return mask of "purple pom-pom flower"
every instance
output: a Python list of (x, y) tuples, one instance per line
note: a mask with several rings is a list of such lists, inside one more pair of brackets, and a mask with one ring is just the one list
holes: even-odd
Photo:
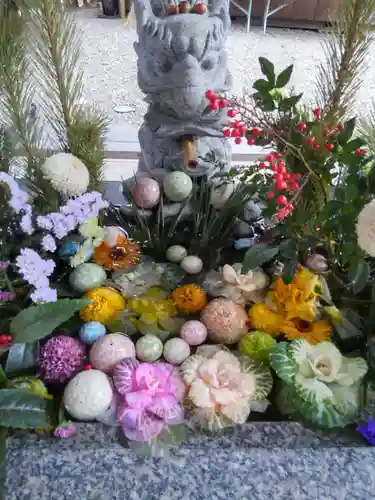
[(67, 438), (75, 436), (77, 433), (77, 429), (75, 425), (71, 422), (63, 422), (62, 424), (55, 428), (54, 435), (56, 437), (63, 438)]
[(61, 384), (66, 382), (83, 369), (86, 353), (85, 345), (79, 340), (68, 336), (61, 335), (51, 338), (42, 346), (39, 357), (38, 364), (41, 370), (43, 379), (48, 382)]
[(375, 446), (375, 421), (372, 417), (368, 417), (367, 421), (361, 424), (357, 424), (357, 431), (361, 433), (362, 435), (370, 445)]

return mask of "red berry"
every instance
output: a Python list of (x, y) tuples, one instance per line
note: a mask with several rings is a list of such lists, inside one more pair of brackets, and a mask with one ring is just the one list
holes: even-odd
[(281, 153), (279, 152), (275, 152), (274, 155), (275, 159), (279, 159), (281, 157)]
[(366, 154), (366, 150), (363, 149), (363, 148), (359, 148), (355, 151), (355, 155), (359, 157), (364, 157)]
[(302, 178), (302, 174), (297, 172), (298, 173), (293, 173), (292, 175), (292, 179), (297, 181), (300, 180), (301, 176)]
[(222, 98), (218, 100), (218, 105), (220, 109), (222, 109), (228, 106), (228, 101), (226, 99)]
[(285, 190), (287, 187), (287, 183), (283, 181), (281, 182), (276, 182), (276, 188), (279, 190)]
[(239, 128), (240, 134), (243, 136), (245, 136), (247, 131), (247, 129), (246, 125), (240, 125)]
[(273, 199), (275, 196), (276, 195), (272, 192), (270, 192), (267, 194), (267, 198), (269, 199)]
[(276, 165), (273, 165), (270, 167), (272, 171), (277, 172), (278, 172), (278, 169)]
[(84, 367), (85, 372), (86, 371), (94, 369), (92, 368), (94, 367), (90, 364), (86, 364)]
[(238, 129), (234, 128), (233, 130), (232, 128), (231, 135), (233, 137), (239, 137), (240, 135), (240, 133)]
[(271, 163), (273, 162), (275, 158), (274, 155), (269, 155), (266, 157), (266, 161), (270, 163)]
[(226, 130), (225, 128), (223, 132), (224, 136), (225, 137), (230, 137), (231, 135), (231, 130), (228, 128), (226, 128)]
[(240, 125), (238, 121), (233, 121), (231, 124), (232, 128), (239, 128)]
[(262, 132), (261, 130), (255, 127), (256, 128), (253, 128), (251, 132), (254, 137), (255, 137), (259, 136)]
[(325, 128), (323, 131), (323, 135), (324, 137), (328, 137), (330, 134), (331, 133), (329, 129)]
[(286, 171), (286, 166), (285, 162), (281, 161), (280, 160), (277, 164), (278, 171), (281, 173), (287, 172)]
[(287, 205), (288, 201), (286, 197), (281, 195), (281, 196), (278, 197), (276, 201), (278, 203), (276, 204), (283, 205)]
[(212, 91), (212, 90), (208, 90), (205, 92), (205, 96), (208, 100), (213, 101), (211, 100), (216, 100), (216, 96), (215, 92)]
[(0, 335), (0, 345), (5, 345), (9, 344), (10, 340), (9, 342), (9, 336), (7, 335)]
[(345, 129), (344, 125), (343, 124), (339, 124), (337, 127), (338, 132), (342, 133)]
[(250, 137), (250, 138), (247, 139), (247, 144), (251, 146), (255, 144), (255, 140), (254, 139)]
[(291, 177), (292, 176), (288, 173), (284, 173), (283, 176), (285, 181), (289, 181)]
[(292, 211), (294, 208), (293, 204), (287, 204), (285, 208), (289, 210), (290, 211)]
[(289, 184), (289, 188), (293, 191), (297, 191), (299, 190), (299, 186), (296, 182), (292, 182)]
[(266, 169), (267, 167), (265, 163), (261, 162), (259, 165), (259, 168), (262, 169)]
[(307, 145), (312, 145), (314, 142), (314, 138), (311, 138), (311, 137), (307, 139), (306, 142)]
[(235, 140), (236, 145), (237, 144), (241, 144), (242, 140), (242, 138), (240, 137), (236, 137)]
[(313, 110), (313, 113), (316, 118), (320, 118), (321, 114), (321, 109), (319, 108), (317, 108)]
[(335, 147), (334, 144), (330, 144), (332, 143), (326, 145), (326, 150), (329, 152), (333, 151), (334, 147)]
[(209, 109), (213, 111), (217, 110), (219, 107), (218, 102), (216, 101), (211, 101), (211, 104), (209, 105)]
[(237, 115), (236, 114), (235, 110), (231, 109), (227, 112), (228, 117), (233, 118)]
[(280, 173), (279, 172), (276, 176), (275, 174), (275, 180), (277, 183), (285, 181), (284, 180), (284, 175)]
[(307, 127), (306, 123), (300, 123), (298, 126), (298, 130), (302, 132), (303, 131), (307, 128)]
[(319, 150), (320, 146), (318, 143), (314, 143), (313, 146), (313, 147), (315, 151)]

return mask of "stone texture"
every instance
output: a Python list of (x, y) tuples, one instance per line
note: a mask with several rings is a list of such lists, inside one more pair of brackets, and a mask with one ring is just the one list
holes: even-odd
[(366, 500), (372, 499), (375, 480), (375, 448), (366, 447), (359, 435), (341, 432), (327, 435), (320, 432), (313, 432), (296, 423), (253, 423), (212, 436), (204, 434), (190, 434), (188, 440), (173, 452), (169, 459), (140, 459), (131, 449), (121, 446), (117, 429), (105, 427), (99, 424), (80, 424), (78, 437), (64, 440), (49, 437), (41, 438), (27, 434), (14, 436), (8, 440), (8, 500), (226, 500), (230, 498), (241, 500)]

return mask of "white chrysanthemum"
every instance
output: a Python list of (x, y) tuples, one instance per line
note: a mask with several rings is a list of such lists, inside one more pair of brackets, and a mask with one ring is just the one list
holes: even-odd
[(86, 192), (89, 184), (89, 171), (82, 161), (73, 155), (68, 153), (58, 153), (48, 158), (42, 166), (41, 168), (44, 178), (50, 181), (54, 189), (64, 196), (77, 196)]
[(359, 247), (370, 255), (370, 256), (375, 257), (375, 199), (372, 201), (363, 208), (359, 215), (357, 224), (356, 228), (357, 232), (358, 243)]

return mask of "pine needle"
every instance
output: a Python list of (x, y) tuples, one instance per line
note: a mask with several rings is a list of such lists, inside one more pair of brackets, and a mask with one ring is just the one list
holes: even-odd
[(324, 44), (325, 59), (320, 63), (317, 79), (318, 102), (327, 121), (334, 121), (348, 116), (352, 111), (357, 91), (362, 83), (366, 68), (366, 57), (370, 48), (372, 37), (370, 30), (370, 19), (375, 10), (375, 0), (341, 0), (332, 14), (332, 32), (328, 34)]

